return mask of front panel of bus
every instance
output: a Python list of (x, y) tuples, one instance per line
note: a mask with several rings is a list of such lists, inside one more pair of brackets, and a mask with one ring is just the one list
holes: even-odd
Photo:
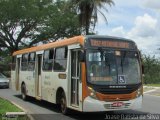
[(91, 38), (86, 40), (85, 52), (86, 72), (86, 86), (87, 96), (85, 96), (85, 98), (83, 102), (83, 110), (86, 111), (110, 111), (114, 110), (133, 109), (137, 109), (141, 107), (142, 101), (142, 90), (143, 92), (142, 84), (141, 67), (141, 63), (139, 53), (136, 46), (134, 42), (130, 41), (111, 38)]

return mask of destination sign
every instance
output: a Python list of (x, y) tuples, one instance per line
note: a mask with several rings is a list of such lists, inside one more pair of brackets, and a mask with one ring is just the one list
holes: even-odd
[(91, 46), (100, 47), (107, 47), (120, 48), (130, 48), (129, 43), (124, 41), (111, 41), (97, 40), (91, 39), (90, 42)]

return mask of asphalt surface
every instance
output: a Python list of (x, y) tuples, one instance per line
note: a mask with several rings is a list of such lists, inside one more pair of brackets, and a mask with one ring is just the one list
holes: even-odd
[(32, 117), (36, 120), (103, 120), (110, 119), (114, 120), (123, 119), (130, 119), (134, 117), (135, 117), (136, 120), (139, 117), (143, 119), (150, 119), (154, 118), (159, 120), (160, 119), (160, 115), (159, 115), (159, 119), (157, 118), (158, 116), (152, 116), (152, 114), (156, 114), (160, 114), (160, 101), (160, 97), (156, 96), (154, 96), (154, 93), (160, 93), (160, 89), (157, 89), (157, 90), (150, 93), (148, 93), (144, 95), (142, 109), (136, 110), (130, 110), (111, 112), (107, 112), (89, 113), (82, 113), (74, 111), (71, 111), (70, 115), (65, 116), (60, 113), (59, 108), (58, 106), (44, 101), (39, 101), (32, 98), (31, 97), (29, 101), (23, 101), (21, 98), (20, 93), (14, 91), (10, 89), (0, 89), (0, 97), (7, 99), (17, 104), (23, 108), (27, 111), (27, 114), (31, 114)]

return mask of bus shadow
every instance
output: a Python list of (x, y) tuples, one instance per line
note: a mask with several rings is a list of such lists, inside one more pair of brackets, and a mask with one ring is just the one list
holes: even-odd
[[(54, 117), (54, 120), (108, 120), (106, 119), (114, 120), (133, 119), (137, 119), (147, 115), (149, 113), (133, 110), (125, 110), (110, 112), (83, 112), (83, 113), (72, 110), (69, 111), (71, 112), (67, 115), (65, 115), (61, 114), (59, 107), (59, 106), (52, 103), (50, 103), (46, 101), (41, 101), (34, 99), (36, 98), (29, 97), (29, 99), (30, 100), (26, 101), (32, 104), (37, 105), (39, 106), (47, 109), (53, 111), (53, 114), (32, 114), (32, 115), (35, 119), (36, 120), (44, 120), (42, 119), (48, 120), (52, 120)], [(21, 96), (22, 95), (16, 95), (14, 96), (22, 100)]]
[[(25, 101), (35, 105), (42, 107), (57, 113), (60, 113), (60, 110), (58, 105), (52, 103), (42, 100), (36, 100), (36, 99), (32, 97), (28, 97), (27, 101)], [(16, 97), (20, 99), (22, 99), (21, 95), (13, 95)]]

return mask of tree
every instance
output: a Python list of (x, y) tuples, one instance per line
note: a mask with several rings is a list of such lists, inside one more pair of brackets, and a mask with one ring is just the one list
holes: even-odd
[(103, 16), (106, 21), (107, 21), (107, 20), (103, 12), (100, 11), (101, 8), (105, 10), (106, 12), (107, 10), (107, 9), (105, 5), (108, 4), (110, 6), (114, 5), (114, 4), (113, 0), (69, 0), (73, 7), (74, 7), (78, 10), (79, 16), (79, 21), (82, 28), (83, 29), (84, 27), (84, 32), (87, 34), (89, 34), (89, 30), (91, 23), (93, 27), (93, 29), (94, 29), (96, 22), (97, 24), (98, 16), (98, 12)]
[[(57, 11), (56, 13), (51, 13), (51, 16), (52, 14), (52, 19), (49, 19), (49, 21), (46, 21), (45, 24), (46, 25), (45, 30), (42, 31), (40, 37), (42, 36), (49, 39), (49, 40), (54, 41), (61, 38), (61, 39), (67, 37), (71, 37), (77, 35), (79, 35), (81, 31), (80, 30), (80, 26), (78, 21), (78, 17), (76, 11), (71, 11), (73, 10), (69, 9), (66, 11), (65, 7), (67, 3), (65, 1), (57, 0), (58, 1), (54, 4), (57, 6), (56, 10), (51, 10), (53, 9), (51, 8), (50, 9), (51, 12), (54, 11), (58, 10)], [(54, 9), (56, 8), (52, 8)]]
[(154, 57), (156, 56), (149, 56), (143, 55), (143, 59), (144, 71), (144, 76), (145, 74), (144, 78), (144, 82), (145, 84), (149, 84), (158, 83), (159, 85), (160, 81), (160, 61), (156, 58)]
[(68, 11), (66, 12), (62, 9), (64, 6), (65, 1), (61, 1), (59, 0), (56, 2), (52, 3), (52, 0), (0, 0), (0, 31), (0, 49), (4, 48), (8, 49), (10, 53), (12, 53), (17, 50), (22, 48), (23, 47), (29, 47), (34, 45), (42, 41), (46, 42), (51, 39), (56, 40), (60, 38), (71, 36), (75, 35), (80, 33), (79, 28), (78, 22), (78, 18), (76, 13), (72, 11)]

